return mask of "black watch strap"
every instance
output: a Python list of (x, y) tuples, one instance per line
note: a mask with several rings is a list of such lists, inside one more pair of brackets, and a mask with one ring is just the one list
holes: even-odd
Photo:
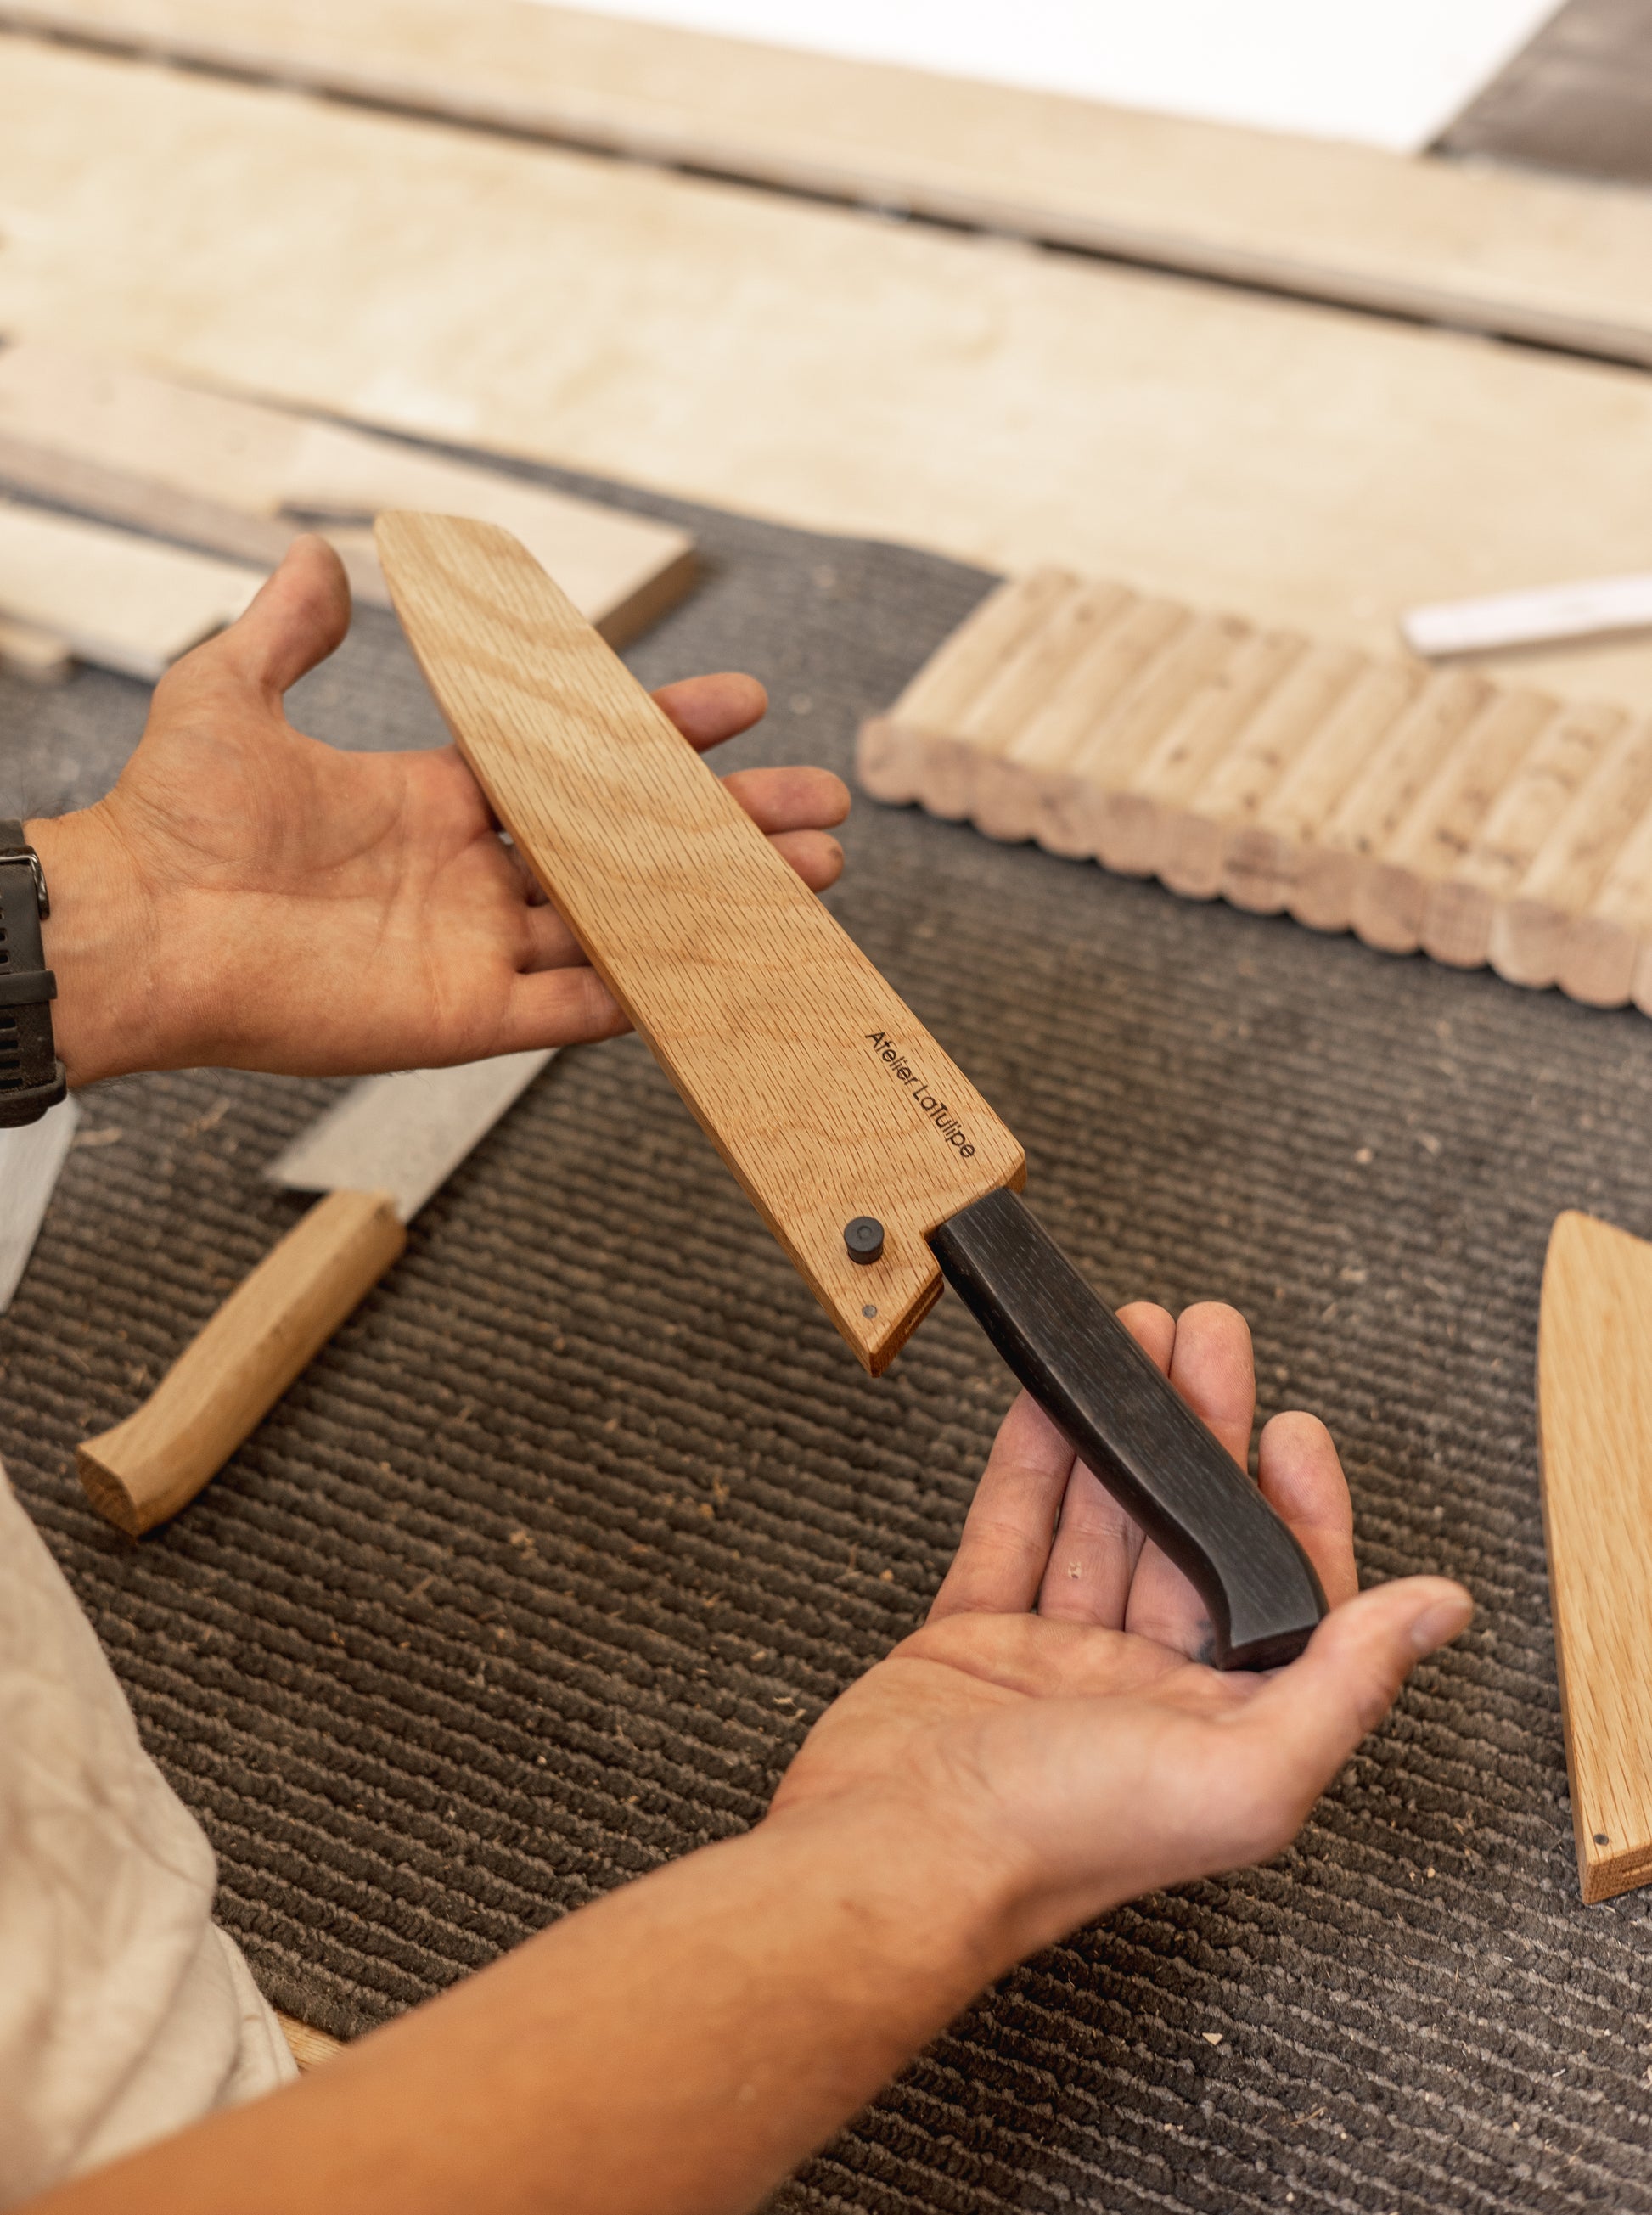
[(64, 1098), (66, 1089), (65, 1072), (55, 1056), (50, 1003), (56, 992), (55, 979), (45, 965), (40, 925), (50, 907), (39, 857), (27, 843), (21, 821), (0, 819), (0, 1127), (32, 1123)]

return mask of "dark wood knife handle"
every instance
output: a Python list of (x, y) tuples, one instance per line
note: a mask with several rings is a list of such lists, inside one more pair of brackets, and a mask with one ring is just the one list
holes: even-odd
[(1220, 1668), (1268, 1668), (1295, 1659), (1327, 1609), (1317, 1576), (1295, 1538), (1241, 1468), (1184, 1402), (1015, 1193), (1000, 1189), (962, 1210), (929, 1236), (945, 1277), (963, 1298), (1010, 1367), (1069, 1438), (1094, 1474), (1188, 1577), (1207, 1607), (1213, 1632), (1213, 1661)]

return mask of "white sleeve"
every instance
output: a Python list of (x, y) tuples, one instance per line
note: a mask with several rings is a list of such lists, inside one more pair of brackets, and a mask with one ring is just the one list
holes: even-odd
[(238, 1948), (211, 1921), (217, 1864), (205, 1836), (141, 1747), (131, 1711), (86, 1617), (0, 1470), (0, 2208), (167, 2133), (212, 2110), (286, 2083), (297, 2072), (274, 2016), (256, 1990)]

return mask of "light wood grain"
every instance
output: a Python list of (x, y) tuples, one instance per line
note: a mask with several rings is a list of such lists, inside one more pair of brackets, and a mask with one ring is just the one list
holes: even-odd
[(1382, 950), (1407, 954), (1418, 950), (1428, 900), (1434, 886), (1450, 877), (1465, 856), (1486, 817), (1544, 729), (1557, 715), (1557, 703), (1545, 694), (1522, 690), (1500, 692), (1439, 764), (1385, 850), (1374, 854), (1355, 887), (1350, 919), (1363, 942)]
[(1424, 684), (1359, 767), (1340, 800), (1314, 831), (1293, 883), (1287, 907), (1296, 920), (1323, 931), (1342, 931), (1351, 925), (1362, 884), (1375, 868), (1433, 774), (1456, 753), (1475, 721), (1496, 696), (1488, 679), (1465, 672), (1451, 672)]
[(1194, 617), (1164, 650), (1131, 694), (1088, 735), (1075, 758), (1074, 769), (1083, 794), (1072, 811), (1071, 850), (1097, 857), (1106, 865), (1119, 820), (1117, 801), (1130, 791), (1139, 771), (1165, 732), (1189, 705), (1208, 694), (1240, 648), (1253, 635), (1250, 626), (1237, 618), (1217, 613), (1201, 613)]
[(1644, 1653), (1652, 1597), (1652, 1245), (1580, 1213), (1564, 1212), (1554, 1223), (1543, 1279), (1538, 1367), (1542, 1487), (1551, 1603), (1581, 1887), (1585, 1901), (1606, 1899), (1652, 1878), (1652, 1678)]
[(0, 617), (0, 672), (33, 684), (52, 684), (62, 682), (71, 673), (73, 656), (64, 641), (54, 633), (37, 626)]
[(404, 1249), (406, 1234), (388, 1194), (335, 1192), (316, 1204), (223, 1304), (134, 1414), (78, 1449), (77, 1472), (93, 1503), (109, 1521), (136, 1537), (175, 1513), (209, 1481)]
[(1180, 814), (1167, 814), (1158, 857), (1158, 872), (1170, 888), (1188, 897), (1212, 898), (1224, 889), (1231, 852), (1241, 851), (1259, 813), (1316, 735), (1370, 669), (1365, 658), (1346, 648), (1317, 644), (1293, 663), (1278, 689), (1260, 702), (1231, 734), (1230, 745), (1212, 763), (1207, 780), (1196, 797), (1189, 795)]
[(1545, 727), (1487, 813), (1450, 875), (1430, 887), (1419, 934), (1421, 945), (1433, 958), (1452, 966), (1477, 966), (1488, 961), (1496, 910), (1514, 894), (1550, 832), (1602, 752), (1629, 720), (1622, 711), (1605, 703), (1570, 705)]
[(1391, 661), (1363, 669), (1317, 727), (1307, 733), (1295, 758), (1245, 820), (1234, 826), (1226, 843), (1220, 889), (1233, 904), (1260, 912), (1279, 912), (1290, 902), (1310, 846), (1366, 762), (1417, 695), (1424, 680), (1422, 670)]
[(78, 658), (152, 683), (182, 653), (237, 617), (263, 580), (262, 573), (19, 503), (0, 500), (0, 617), (55, 635)]
[(320, 528), (342, 555), (357, 598), (389, 605), (366, 525), (385, 506), (432, 504), (507, 526), (568, 580), (568, 594), (612, 643), (623, 645), (683, 594), (693, 580), (692, 541), (684, 531), (378, 438), (150, 375), (110, 359), (28, 342), (0, 353), (0, 477), (41, 497), (67, 502), (141, 530), (179, 537), (269, 568), (300, 529)]
[(1601, 752), (1543, 840), (1520, 882), (1494, 917), (1489, 947), (1490, 965), (1511, 982), (1537, 988), (1554, 985), (1568, 967), (1569, 946), (1579, 917), (1590, 907), (1625, 841), (1652, 805), (1652, 726), (1642, 721), (1620, 729)]
[[(1323, 931), (1354, 929), (1372, 946), (1403, 954), (1425, 947), (1460, 965), (1491, 961), (1513, 983), (1562, 987), (1595, 1004), (1652, 1004), (1652, 723), (1607, 703), (1561, 703), (1531, 688), (1503, 688), (1478, 668), (1437, 672), (1409, 657), (1378, 660), (1108, 583), (1083, 583), (1045, 571), (1036, 596), (1004, 585), (910, 683), (903, 700), (926, 703), (927, 731), (909, 734), (898, 795), (953, 819), (967, 811), (994, 837), (1035, 837), (1053, 851), (1136, 874), (1156, 874), (1174, 891), (1277, 911)], [(875, 719), (862, 735), (862, 763), (888, 720)]]
[(986, 596), (924, 666), (888, 713), (863, 733), (859, 765), (863, 782), (878, 798), (901, 803), (923, 796), (934, 813), (961, 818), (973, 798), (974, 741), (966, 735), (968, 721), (1005, 671), (1013, 668), (1024, 641), (1042, 635), (1047, 621), (1080, 588), (1079, 580), (1063, 569), (1047, 568), (1005, 582)]
[(1265, 700), (1278, 692), (1306, 650), (1305, 641), (1287, 633), (1256, 634), (1244, 641), (1224, 667), (1173, 716), (1126, 788), (1111, 795), (1111, 811), (1098, 829), (1096, 856), (1108, 869), (1128, 874), (1151, 874), (1168, 864), (1176, 826), (1189, 805), (1197, 806), (1214, 770)]
[(1591, 1004), (1618, 1007), (1635, 997), (1643, 948), (1652, 948), (1652, 808), (1631, 826), (1587, 911), (1573, 922), (1562, 952), (1557, 980), (1568, 995)]
[(1644, 361), (1652, 358), (1652, 212), (1637, 193), (1122, 108), (1083, 100), (504, 0), (7, 0), (10, 20), (366, 100), (886, 206), (1245, 283)]
[[(884, 1368), (938, 1294), (941, 1279), (925, 1234), (974, 1199), (1024, 1178), (1023, 1150), (917, 1020), (526, 551), (502, 531), (453, 518), (390, 514), (377, 526), (380, 554), (402, 624), (458, 744), (529, 865), (840, 1332), (874, 1375)], [(844, 1226), (863, 1214), (885, 1225), (883, 1259), (862, 1267), (845, 1253)]]
[(302, 2075), (322, 2066), (345, 2050), (345, 2042), (307, 2025), (292, 2016), (277, 2011), (277, 2022)]
[(1078, 752), (1123, 703), (1190, 618), (1180, 604), (1159, 597), (1131, 597), (1066, 672), (1047, 701), (997, 758), (980, 764), (976, 773), (973, 820), (988, 836), (1013, 842), (1035, 836), (1053, 850), (1083, 853), (1082, 831), (1076, 844), (1066, 832), (1064, 810), (1083, 790), (1072, 767)]
[[(120, 353), (164, 372), (386, 427), (556, 463), (824, 531), (895, 538), (1016, 574), (1045, 562), (1387, 657), (1403, 606), (1548, 580), (1646, 566), (1644, 490), (1623, 457), (1652, 445), (1652, 387), (1641, 374), (932, 230), (754, 191), (14, 40), (0, 77), (0, 331)], [(1487, 673), (1652, 710), (1652, 644), (1625, 642), (1493, 665)], [(1564, 500), (1532, 500), (1533, 482), (1565, 486)]]

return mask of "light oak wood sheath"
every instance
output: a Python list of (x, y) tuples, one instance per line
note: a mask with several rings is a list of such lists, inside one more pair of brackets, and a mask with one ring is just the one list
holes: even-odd
[[(881, 1371), (937, 1296), (942, 1279), (924, 1234), (988, 1191), (1023, 1181), (1023, 1148), (527, 551), (504, 531), (452, 518), (390, 513), (378, 524), (379, 555), (402, 623), (457, 742), (525, 858), (800, 1272), (869, 1371)], [(885, 1227), (884, 1258), (867, 1267), (848, 1258), (844, 1228), (857, 1216), (875, 1216)]]
[(1584, 1900), (1600, 1901), (1652, 1880), (1652, 1673), (1646, 1666), (1647, 1627), (1652, 1621), (1652, 1245), (1578, 1212), (1559, 1215), (1551, 1233), (1543, 1283), (1538, 1365), (1542, 1485), (1552, 1608), (1580, 1878)]
[(167, 1373), (149, 1400), (125, 1421), (78, 1448), (77, 1471), (94, 1504), (114, 1525), (138, 1537), (173, 1515), (200, 1490), (406, 1247), (406, 1233), (388, 1193), (340, 1191), (318, 1201), (225, 1302)]

